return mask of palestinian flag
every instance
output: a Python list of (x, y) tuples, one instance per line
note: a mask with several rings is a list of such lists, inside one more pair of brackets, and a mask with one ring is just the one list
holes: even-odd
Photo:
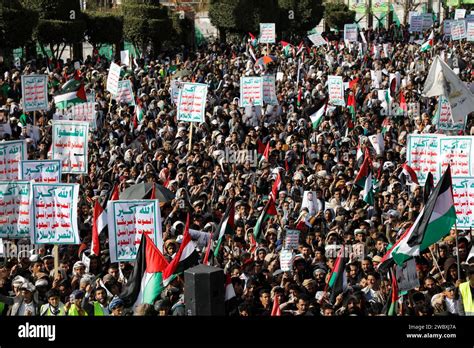
[(453, 199), (452, 184), (450, 168), (449, 165), (441, 179), (426, 203), (422, 213), (420, 213), (410, 231), (400, 243), (392, 252), (393, 258), (397, 264), (401, 266), (409, 257), (417, 256), (431, 245), (438, 241), (449, 233), (453, 225), (456, 221), (456, 213)]
[(400, 243), (406, 236), (410, 231), (412, 226), (408, 227), (401, 236), (393, 245), (382, 258), (380, 262), (377, 266), (377, 271), (384, 272), (388, 271), (389, 268), (393, 266), (394, 262), (392, 252), (393, 254), (393, 251)]
[(283, 41), (281, 41), (281, 44), (283, 48), (283, 52), (285, 56), (285, 57), (289, 57), (291, 53), (292, 47), (292, 45), (287, 42)]
[(302, 40), (298, 46), (297, 53), (296, 51), (296, 56), (297, 56), (303, 52), (305, 48), (304, 43)]
[(324, 120), (325, 112), (327, 104), (325, 104), (317, 111), (311, 115), (310, 116), (311, 121), (313, 129), (318, 129), (322, 121)]
[(255, 62), (256, 60), (257, 62), (257, 59), (254, 51), (252, 46), (249, 46), (249, 53)]
[(409, 163), (404, 163), (402, 166), (402, 172), (405, 176), (409, 177), (411, 182), (416, 184), (419, 185), (419, 184), (416, 173), (415, 172), (408, 164)]
[(231, 279), (231, 278), (229, 274), (226, 275), (225, 292), (225, 301), (227, 301), (237, 296), (236, 295)]
[(144, 117), (144, 111), (142, 107), (142, 101), (137, 96), (136, 100), (136, 104), (134, 110), (134, 116), (133, 123), (135, 130), (138, 126), (138, 123), (139, 125), (142, 121)]
[(208, 241), (208, 245), (207, 245), (205, 254), (204, 258), (202, 262), (202, 264), (207, 265), (209, 265), (209, 260), (210, 252), (212, 248), (212, 241), (213, 239), (211, 234)]
[(342, 293), (347, 286), (347, 275), (345, 269), (348, 262), (348, 258), (344, 254), (345, 246), (343, 245), (339, 252), (338, 256), (335, 262), (329, 282), (327, 286), (331, 289), (330, 302), (334, 304), (337, 296)]
[(387, 117), (383, 120), (382, 124), (382, 128), (381, 132), (384, 136), (386, 132), (389, 131), (391, 126), (390, 125), (390, 121), (389, 117)]
[(233, 235), (235, 230), (234, 220), (235, 216), (235, 202), (231, 201), (225, 212), (212, 240), (217, 240), (217, 244), (214, 250), (214, 257), (217, 257), (220, 249), (220, 246), (226, 234)]
[(136, 260), (135, 266), (132, 274), (119, 297), (125, 302), (126, 307), (136, 306), (143, 303), (154, 304), (155, 299), (159, 296), (164, 288), (162, 280), (162, 273), (169, 265), (167, 261), (148, 235), (142, 233), (142, 237)]
[[(87, 100), (85, 91), (83, 83), (79, 83), (78, 89), (74, 91), (70, 92), (64, 92), (64, 88), (62, 94), (54, 96), (53, 98), (56, 108), (61, 109), (67, 109), (67, 108), (78, 104), (85, 103)], [(74, 79), (70, 81), (78, 82)]]
[(302, 97), (302, 88), (300, 87), (298, 92), (297, 99), (297, 106), (299, 107), (301, 105)]
[(390, 298), (391, 300), (387, 315), (390, 316), (396, 316), (397, 312), (397, 302), (399, 297), (398, 294), (398, 285), (395, 273), (392, 268), (391, 275), (392, 284), (391, 289), (391, 294)]
[(268, 219), (272, 216), (278, 215), (277, 214), (277, 212), (275, 203), (274, 198), (270, 196), (269, 200), (268, 201), (258, 219), (254, 228), (254, 236), (257, 242), (260, 243), (263, 239), (263, 229), (264, 225)]
[(258, 40), (253, 34), (249, 32), (250, 33), (248, 33), (250, 37), (249, 41), (252, 46), (256, 47), (258, 44)]
[(94, 205), (93, 216), (92, 237), (91, 250), (91, 254), (99, 255), (100, 250), (99, 235), (106, 229), (107, 225), (107, 214), (104, 208), (100, 204), (98, 200), (96, 200)]
[(399, 105), (401, 112), (402, 110), (402, 115), (407, 113), (407, 105), (403, 90), (401, 90), (399, 94)]
[(355, 180), (355, 184), (363, 189), (362, 194), (363, 192), (363, 199), (367, 204), (372, 205), (374, 204), (373, 190), (372, 173), (370, 162), (370, 158), (367, 154), (358, 173)]
[(423, 203), (426, 204), (430, 195), (434, 188), (434, 180), (433, 176), (431, 172), (428, 172), (427, 176), (423, 190)]
[(420, 50), (421, 52), (425, 52), (426, 51), (431, 50), (434, 45), (434, 31), (431, 31), (430, 36), (429, 34), (428, 40), (421, 45)]
[(114, 186), (110, 197), (109, 200), (119, 200), (119, 188), (118, 184), (115, 184)]
[[(263, 153), (262, 157), (260, 159), (260, 163), (264, 161), (263, 160), (269, 161), (270, 147), (270, 141), (268, 141), (268, 142)], [(260, 146), (259, 144), (259, 148), (260, 150)]]
[(183, 234), (183, 238), (179, 249), (172, 260), (163, 272), (163, 276), (164, 284), (167, 285), (174, 274), (178, 274), (195, 265), (198, 261), (199, 256), (196, 247), (196, 242), (192, 240), (189, 231), (190, 217), (188, 213), (185, 229)]

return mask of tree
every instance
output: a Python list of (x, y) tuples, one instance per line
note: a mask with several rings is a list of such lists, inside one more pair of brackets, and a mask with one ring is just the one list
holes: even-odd
[(310, 30), (317, 26), (323, 17), (324, 6), (322, 5), (321, 0), (278, 0), (278, 4), (281, 12), (281, 28), (289, 34), (295, 34), (304, 35)]
[(99, 50), (103, 44), (119, 44), (123, 37), (123, 18), (122, 16), (107, 12), (85, 12), (86, 28), (85, 33), (87, 41), (92, 45), (94, 50)]
[(349, 24), (354, 23), (356, 14), (355, 11), (350, 11), (347, 5), (343, 3), (326, 3), (325, 7), (324, 16), (326, 23), (330, 28), (334, 28), (339, 30), (343, 30), (345, 24)]
[(21, 47), (31, 40), (33, 32), (38, 20), (38, 13), (32, 10), (25, 8), (17, 1), (10, 1), (8, 5), (3, 7), (2, 25), (4, 29), (4, 36), (2, 40), (4, 46), (11, 49)]
[(235, 13), (239, 5), (239, 0), (211, 0), (209, 8), (209, 17), (211, 22), (219, 31), (219, 35), (221, 40), (225, 41), (227, 33), (231, 32), (235, 32), (237, 29), (237, 19)]
[(133, 44), (136, 50), (143, 55), (150, 44), (155, 50), (160, 46), (161, 42), (170, 37), (173, 31), (172, 22), (169, 17), (167, 8), (160, 5), (158, 1), (150, 1), (128, 0), (122, 4), (123, 24), (123, 29), (124, 37)]
[(21, 0), (22, 5), (27, 8), (35, 10), (39, 13), (39, 20), (34, 33), (34, 37), (39, 44), (44, 55), (48, 56), (47, 52), (45, 48), (48, 44), (54, 58), (59, 59), (67, 45), (79, 43), (83, 40), (86, 27), (83, 14), (81, 13), (79, 1), (61, 0)]

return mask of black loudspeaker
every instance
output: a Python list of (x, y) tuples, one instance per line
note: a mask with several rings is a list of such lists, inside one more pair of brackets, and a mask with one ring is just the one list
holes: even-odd
[(184, 271), (184, 278), (185, 283), (184, 290), (186, 315), (191, 316), (225, 316), (224, 298), (225, 284), (223, 270), (219, 268), (203, 265), (199, 265)]

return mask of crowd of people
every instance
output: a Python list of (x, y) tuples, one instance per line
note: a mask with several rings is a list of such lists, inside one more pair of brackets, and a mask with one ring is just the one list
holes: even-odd
[[(70, 182), (81, 183), (78, 216), (81, 244), (59, 247), (59, 272), (54, 273), (52, 246), (44, 245), (27, 255), (3, 259), (0, 268), (0, 314), (5, 315), (93, 316), (146, 315), (185, 315), (184, 278), (181, 273), (168, 284), (154, 303), (128, 308), (119, 296), (135, 266), (130, 262), (110, 263), (107, 234), (101, 234), (100, 255), (90, 255), (90, 266), (82, 263), (82, 254), (91, 247), (93, 202), (107, 200), (116, 184), (121, 192), (132, 185), (144, 182), (162, 184), (175, 194), (175, 199), (162, 203), (164, 255), (169, 261), (179, 249), (186, 219), (190, 214), (190, 228), (214, 235), (230, 203), (235, 204), (233, 229), (218, 246), (215, 240), (210, 264), (221, 268), (229, 275), (236, 296), (226, 302), (226, 316), (271, 316), (274, 302), (278, 300), (280, 315), (329, 316), (357, 315), (368, 316), (387, 315), (390, 303), (392, 282), (387, 271), (376, 268), (390, 247), (414, 220), (424, 205), (423, 188), (403, 179), (401, 165), (407, 161), (407, 134), (436, 132), (437, 98), (423, 98), (421, 91), (431, 63), (436, 55), (441, 55), (465, 83), (472, 84), (474, 77), (472, 44), (465, 40), (453, 41), (443, 35), (442, 27), (435, 27), (434, 48), (421, 53), (419, 44), (428, 37), (429, 31), (419, 37), (402, 26), (394, 36), (392, 29), (364, 30), (367, 46), (360, 52), (359, 45), (332, 38), (325, 46), (315, 47), (306, 39), (304, 51), (286, 53), (280, 44), (252, 46), (248, 40), (231, 44), (215, 41), (191, 51), (163, 51), (159, 56), (138, 58), (122, 69), (122, 79), (129, 79), (144, 112), (143, 119), (136, 118), (134, 106), (111, 98), (105, 87), (110, 61), (95, 54), (82, 60), (78, 74), (71, 59), (50, 61), (42, 57), (22, 61), (22, 67), (0, 65), (0, 122), (10, 124), (11, 134), (2, 133), (1, 140), (27, 139), (29, 159), (47, 159), (52, 140), (52, 118), (57, 111), (52, 98), (69, 79), (79, 75), (88, 91), (94, 91), (97, 105), (97, 129), (89, 134), (88, 175), (71, 175)], [(457, 250), (455, 230), (415, 259), (419, 285), (401, 295), (395, 315), (473, 315), (474, 274), (470, 231), (458, 231)], [(190, 142), (190, 123), (177, 121), (171, 86), (173, 80), (208, 84), (205, 122), (195, 124)], [(238, 105), (240, 77), (275, 73), (278, 105), (242, 108)], [(21, 75), (31, 73), (48, 74), (50, 110), (34, 114), (22, 112)], [(354, 116), (345, 106), (329, 107), (323, 121), (314, 129), (309, 117), (328, 102), (328, 75), (342, 76), (347, 88), (344, 94), (354, 96), (356, 104)], [(403, 114), (389, 114), (376, 89), (389, 89), (389, 74), (400, 72), (400, 92), (408, 104), (417, 106)], [(360, 254), (352, 254), (345, 268), (346, 282), (342, 293), (333, 294), (329, 283), (337, 256), (337, 245), (359, 245)], [(359, 153), (371, 156), (375, 181), (374, 204), (368, 206), (354, 180), (361, 166)], [(256, 241), (254, 233), (257, 220), (269, 199), (278, 172), (282, 181), (276, 199), (277, 214), (264, 221), (262, 238)], [(289, 271), (281, 270), (280, 258), (287, 230), (300, 230), (299, 240)], [(378, 155), (368, 140), (368, 135), (383, 134), (384, 152)], [(251, 46), (258, 57), (267, 54), (276, 57), (275, 61), (259, 65), (252, 59)], [(316, 205), (302, 208), (304, 191), (315, 192)], [(230, 150), (259, 155), (231, 161), (226, 155)], [(474, 135), (473, 119), (470, 113), (462, 135)], [(40, 139), (33, 139), (26, 126), (34, 124), (40, 128)], [(380, 85), (375, 89), (371, 70), (383, 71)], [(374, 44), (391, 44), (374, 55)], [(202, 261), (208, 245), (203, 243), (198, 246)], [(261, 158), (262, 144), (269, 147), (268, 158)], [(459, 285), (467, 282), (470, 286), (461, 291)]]

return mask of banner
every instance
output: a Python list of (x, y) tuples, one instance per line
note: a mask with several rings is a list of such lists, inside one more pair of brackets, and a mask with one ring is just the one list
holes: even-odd
[(106, 90), (110, 92), (113, 95), (117, 95), (118, 93), (119, 82), (120, 76), (121, 67), (115, 63), (111, 63), (108, 75), (107, 80)]
[(250, 77), (241, 77), (240, 84), (240, 107), (255, 106), (263, 106), (263, 86), (261, 77), (252, 76)]
[(423, 17), (420, 15), (415, 15), (410, 18), (410, 22), (409, 31), (413, 33), (414, 32), (422, 32), (423, 30)]
[(53, 120), (57, 120), (61, 121), (64, 120), (81, 121), (88, 122), (91, 129), (96, 131), (97, 127), (97, 114), (96, 107), (97, 103), (93, 102), (87, 102), (85, 103), (77, 104), (73, 106), (66, 110), (63, 110), (63, 114), (57, 113), (53, 114)]
[(263, 95), (263, 102), (269, 105), (278, 105), (278, 100), (276, 95), (275, 80), (275, 76), (273, 75), (264, 75), (263, 77), (262, 75)]
[(366, 5), (365, 0), (350, 0), (349, 3), (349, 10), (355, 11), (357, 13), (361, 13), (365, 14), (367, 10), (368, 6)]
[(153, 241), (160, 251), (163, 251), (162, 226), (159, 204), (159, 200), (118, 200), (114, 201), (109, 201), (107, 205), (107, 213), (110, 248), (110, 254), (111, 262), (134, 261), (137, 254), (141, 239), (143, 233), (147, 234)]
[(206, 84), (194, 83), (184, 83), (180, 91), (178, 101), (177, 113), (177, 117), (178, 121), (195, 122), (205, 122), (205, 110), (207, 94), (207, 90), (208, 86)]
[(372, 0), (372, 13), (387, 13), (389, 9), (387, 0)]
[(52, 159), (60, 160), (62, 164), (62, 173), (81, 174), (87, 174), (88, 168), (88, 131), (89, 125), (87, 122), (73, 121), (53, 121), (52, 154)]
[(459, 178), (452, 178), (453, 186), (452, 184), (455, 209), (456, 209), (457, 225), (458, 228), (464, 228), (468, 229), (474, 226), (474, 177), (463, 177)]
[(79, 184), (55, 184), (31, 183), (32, 198), (30, 236), (33, 244), (80, 244), (79, 231), (77, 224), (77, 212), (79, 193)]
[(40, 183), (61, 183), (61, 162), (58, 160), (27, 160), (20, 162), (20, 180), (25, 180), (32, 181)]
[(468, 22), (467, 25), (467, 41), (474, 41), (474, 22)]
[(30, 183), (26, 181), (16, 181), (14, 182), (0, 182), (0, 238), (6, 238), (10, 239), (17, 238), (29, 238), (30, 224), (30, 204), (29, 200), (30, 194)]
[(262, 43), (275, 43), (276, 34), (275, 33), (275, 23), (260, 23), (260, 35), (259, 42)]
[(172, 80), (171, 83), (171, 91), (170, 91), (172, 102), (175, 105), (177, 105), (179, 97), (180, 89), (182, 88), (183, 82), (181, 82), (176, 80)]
[(300, 230), (286, 230), (285, 243), (285, 249), (288, 250), (298, 249), (299, 243)]
[(456, 20), (458, 21), (453, 21), (451, 24), (451, 39), (454, 40), (459, 40), (467, 38), (466, 31), (465, 21), (461, 20)]
[(439, 156), (440, 135), (422, 135), (410, 134), (408, 137), (408, 147), (407, 160), (410, 166), (416, 173), (420, 185), (424, 185), (428, 173), (431, 172), (435, 183), (440, 179), (439, 166), (438, 158)]
[(327, 43), (325, 39), (322, 37), (320, 33), (316, 32), (308, 36), (308, 38), (313, 44), (313, 45), (318, 47), (326, 44)]
[(460, 120), (454, 120), (453, 117), (450, 104), (448, 99), (444, 96), (440, 96), (438, 106), (438, 120), (437, 127), (438, 131), (442, 132), (451, 131), (459, 131), (465, 128), (466, 117)]
[(1, 180), (18, 180), (20, 176), (19, 173), (19, 165), (20, 161), (27, 159), (26, 144), (25, 140), (18, 140), (12, 141), (0, 142), (0, 174)]
[(47, 79), (47, 75), (21, 75), (22, 101), (23, 111), (26, 112), (41, 110), (48, 110), (48, 94)]
[(440, 175), (444, 173), (449, 163), (451, 166), (451, 171), (452, 177), (460, 177), (473, 176), (474, 174), (471, 167), (474, 162), (471, 160), (472, 146), (474, 137), (470, 136), (448, 136), (440, 138), (440, 147), (439, 156), (437, 157), (440, 164)]
[(336, 105), (345, 106), (344, 92), (343, 81), (341, 76), (335, 76), (330, 75), (328, 78), (329, 104)]
[(129, 105), (135, 105), (135, 99), (131, 81), (127, 79), (128, 80), (125, 80), (119, 81), (118, 86), (118, 93), (112, 97), (119, 103), (123, 102)]
[(346, 40), (350, 42), (357, 42), (358, 40), (358, 29), (357, 24), (345, 24), (344, 27), (344, 40)]

